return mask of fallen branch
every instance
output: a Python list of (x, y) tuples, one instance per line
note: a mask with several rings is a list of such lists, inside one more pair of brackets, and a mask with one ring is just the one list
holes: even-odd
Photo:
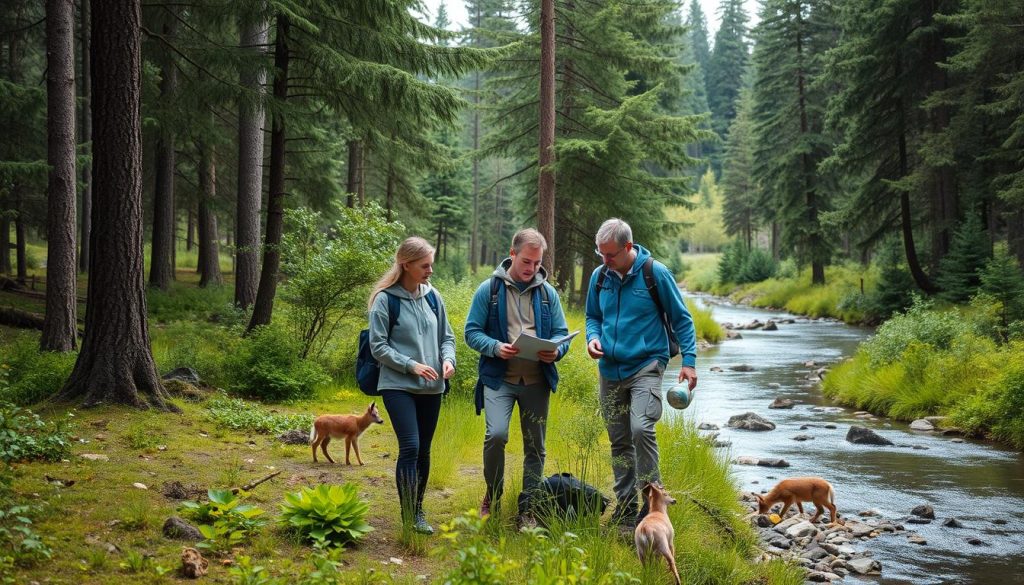
[(263, 478), (252, 482), (241, 487), (232, 488), (232, 494), (237, 494), (241, 491), (250, 491), (259, 485), (267, 481), (280, 474), (282, 471), (276, 471), (270, 474)]
[(18, 328), (43, 330), (43, 315), (20, 310), (13, 308), (0, 308), (0, 325), (5, 325)]
[(710, 508), (710, 507), (698, 500), (690, 494), (685, 494), (690, 501), (702, 510), (720, 526), (729, 536), (732, 540), (736, 540), (735, 532), (726, 519), (722, 518), (719, 512)]

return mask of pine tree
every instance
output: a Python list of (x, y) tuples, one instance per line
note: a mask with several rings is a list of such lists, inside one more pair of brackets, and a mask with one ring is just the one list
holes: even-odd
[(753, 101), (750, 90), (743, 90), (740, 95), (737, 115), (730, 128), (724, 154), (722, 177), (720, 185), (723, 192), (723, 220), (727, 235), (739, 236), (748, 249), (753, 246), (753, 233), (766, 211), (761, 204), (763, 197), (760, 192), (760, 188), (754, 177), (754, 154)]
[(1000, 301), (1003, 305), (1002, 314), (1004, 325), (1024, 319), (1024, 273), (1014, 257), (1005, 245), (997, 245), (991, 258), (980, 272), (980, 278), (981, 290), (991, 295)]
[(729, 126), (735, 117), (737, 102), (749, 58), (746, 26), (748, 19), (744, 9), (742, 0), (722, 0), (720, 7), (722, 14), (721, 24), (715, 36), (714, 48), (706, 72), (708, 101), (713, 117), (713, 128), (720, 138), (727, 139)]
[(954, 233), (954, 237), (949, 253), (943, 258), (935, 281), (941, 289), (940, 297), (955, 303), (965, 302), (976, 293), (981, 283), (980, 272), (991, 256), (991, 245), (988, 234), (984, 229), (977, 213), (969, 213)]
[[(691, 0), (688, 15), (685, 23), (689, 32), (690, 45), (695, 63), (700, 67), (701, 75), (705, 76), (710, 67), (711, 53), (706, 19), (698, 0)], [(706, 85), (704, 95), (708, 95)], [(702, 77), (701, 82), (707, 82)]]
[(826, 235), (819, 216), (829, 209), (830, 194), (824, 177), (819, 174), (818, 165), (830, 153), (831, 141), (823, 129), (825, 98), (819, 79), (822, 74), (822, 57), (834, 35), (826, 3), (813, 0), (767, 0), (762, 4), (761, 20), (754, 32), (757, 43), (753, 57), (757, 72), (753, 90), (755, 150), (755, 177), (773, 197), (769, 204), (774, 218), (781, 224), (783, 244), (801, 261), (811, 264), (813, 284), (825, 284), (824, 268), (832, 256), (833, 240)]

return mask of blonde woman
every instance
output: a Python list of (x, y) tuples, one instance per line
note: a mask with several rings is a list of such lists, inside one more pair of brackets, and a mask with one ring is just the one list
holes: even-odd
[[(455, 339), (439, 294), (429, 283), (434, 261), (434, 248), (422, 237), (409, 237), (399, 246), (392, 266), (375, 285), (369, 299), (369, 344), (372, 355), (381, 365), (378, 387), (398, 440), (399, 450), (396, 466), (396, 481), (404, 522), (411, 524), (416, 533), (431, 534), (435, 531), (425, 519), (422, 506), (430, 465), (430, 447), (437, 423), (446, 382), (456, 371)], [(397, 308), (400, 316), (392, 327), (390, 311)]]

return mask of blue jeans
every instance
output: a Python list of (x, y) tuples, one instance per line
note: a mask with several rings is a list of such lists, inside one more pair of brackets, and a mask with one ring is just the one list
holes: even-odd
[(411, 513), (420, 512), (429, 474), (431, 444), (438, 421), (442, 398), (442, 394), (421, 395), (399, 390), (382, 390), (381, 395), (387, 412), (398, 440), (399, 452), (396, 464), (396, 483), (402, 509), (403, 519), (412, 519)]

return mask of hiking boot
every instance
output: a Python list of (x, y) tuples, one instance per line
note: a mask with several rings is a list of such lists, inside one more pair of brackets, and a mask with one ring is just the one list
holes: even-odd
[(416, 513), (414, 520), (413, 530), (419, 534), (430, 535), (434, 534), (434, 529), (425, 519), (424, 512), (420, 511)]
[(635, 506), (617, 506), (609, 521), (609, 526), (627, 526), (630, 530), (634, 529), (638, 521), (637, 511)]
[(484, 496), (484, 497), (480, 505), (479, 512), (479, 516), (482, 518), (487, 518), (491, 513), (491, 499), (489, 494)]
[(521, 513), (516, 518), (516, 529), (520, 531), (524, 529), (531, 530), (538, 527), (537, 519), (531, 513)]

